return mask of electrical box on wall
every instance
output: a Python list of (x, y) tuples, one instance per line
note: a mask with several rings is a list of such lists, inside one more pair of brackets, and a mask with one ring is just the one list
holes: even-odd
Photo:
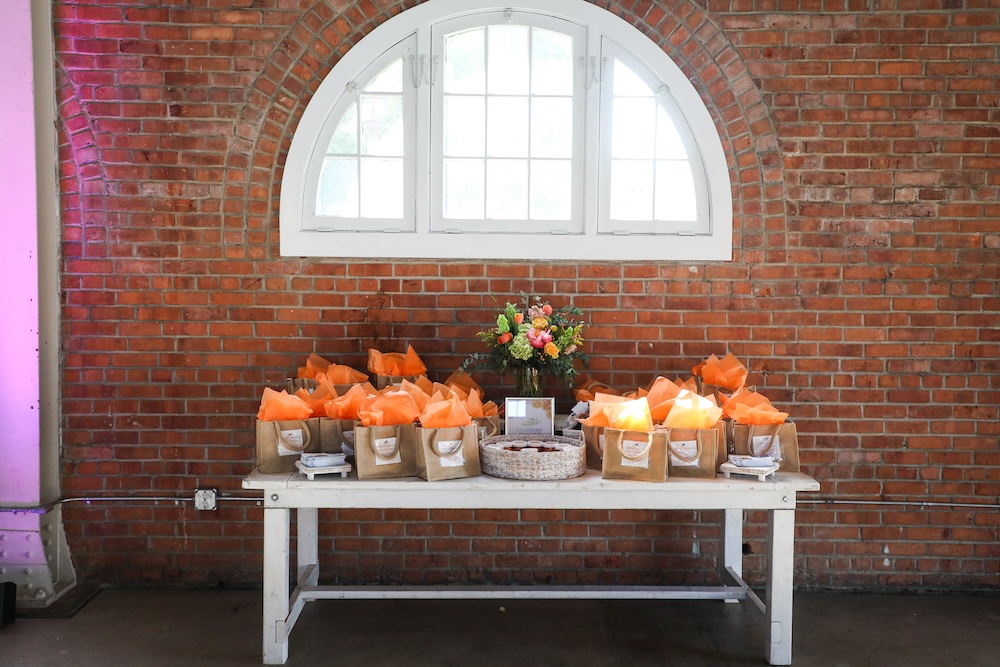
[(198, 510), (211, 510), (213, 511), (217, 509), (217, 489), (196, 489), (194, 497), (195, 508)]

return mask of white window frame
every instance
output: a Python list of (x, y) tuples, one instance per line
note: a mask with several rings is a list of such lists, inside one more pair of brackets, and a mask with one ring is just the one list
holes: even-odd
[[(290, 146), (281, 187), (279, 230), (281, 255), (341, 258), (401, 258), (654, 261), (732, 260), (732, 197), (728, 166), (715, 123), (694, 87), (660, 47), (624, 20), (583, 0), (543, 0), (532, 3), (532, 7), (499, 5), (493, 0), (429, 0), (386, 21), (345, 54), (317, 90), (303, 114)], [(587, 55), (577, 85), (585, 85), (588, 121), (583, 158), (584, 185), (583, 209), (583, 233), (483, 233), (431, 224), (430, 217), (441, 210), (432, 204), (433, 163), (429, 132), (416, 132), (412, 167), (407, 165), (407, 179), (413, 178), (412, 217), (399, 232), (388, 223), (381, 230), (311, 229), (319, 166), (339, 117), (333, 110), (343, 107), (344, 95), (353, 95), (352, 84), (389, 49), (406, 40), (417, 45), (413, 60), (420, 82), (413, 114), (417, 127), (430, 122), (430, 84), (441, 71), (435, 68), (431, 37), (434, 26), (465, 15), (500, 11), (549, 15), (587, 27)], [(601, 63), (609, 43), (646, 67), (660, 80), (691, 133), (690, 157), (704, 170), (709, 221), (707, 232), (650, 233), (640, 228), (610, 228), (599, 224), (603, 204), (600, 143), (605, 139), (594, 120), (610, 87), (602, 94)]]

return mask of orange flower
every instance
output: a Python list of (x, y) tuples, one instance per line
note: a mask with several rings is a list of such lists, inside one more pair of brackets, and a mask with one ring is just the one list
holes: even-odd
[(554, 342), (549, 342), (544, 345), (544, 350), (550, 357), (554, 359), (559, 356), (559, 350), (557, 346)]
[(514, 319), (515, 323), (519, 325), (523, 323), (524, 318), (524, 314), (519, 312), (514, 314)]
[(506, 332), (497, 337), (497, 343), (502, 345), (507, 343), (512, 340), (512, 335), (510, 332)]

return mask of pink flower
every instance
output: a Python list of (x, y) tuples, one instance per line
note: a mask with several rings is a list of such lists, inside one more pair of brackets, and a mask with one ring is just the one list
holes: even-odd
[(552, 336), (550, 332), (546, 330), (536, 329), (532, 328), (527, 331), (526, 335), (530, 344), (537, 349), (543, 349), (547, 343), (552, 342)]

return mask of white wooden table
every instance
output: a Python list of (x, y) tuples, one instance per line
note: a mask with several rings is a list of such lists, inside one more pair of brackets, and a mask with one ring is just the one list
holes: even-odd
[[(712, 599), (740, 601), (764, 622), (765, 654), (770, 665), (791, 665), (794, 532), (796, 492), (819, 491), (819, 484), (804, 473), (778, 473), (764, 481), (750, 478), (700, 480), (672, 478), (665, 483), (602, 480), (599, 472), (591, 471), (576, 479), (555, 482), (515, 481), (484, 476), (430, 483), (417, 478), (365, 481), (335, 477), (310, 480), (298, 473), (264, 474), (256, 471), (243, 480), (243, 488), (264, 491), (263, 663), (284, 665), (288, 656), (289, 635), (306, 602), (319, 599), (401, 598), (420, 599), (465, 598)], [(318, 517), (319, 508), (441, 508), (723, 510), (722, 586), (521, 586), (319, 586)], [(761, 600), (742, 578), (743, 511), (760, 510), (768, 511), (768, 568), (765, 600)], [(297, 574), (295, 589), (290, 591), (290, 510), (297, 511)]]

